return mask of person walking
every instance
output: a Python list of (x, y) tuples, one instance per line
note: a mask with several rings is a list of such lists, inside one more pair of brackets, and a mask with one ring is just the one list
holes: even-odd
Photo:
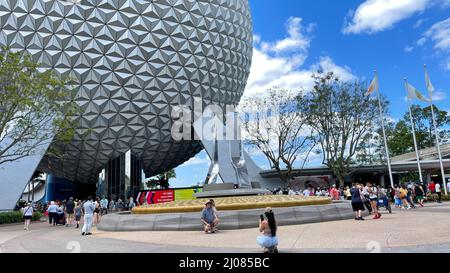
[(279, 243), (277, 235), (277, 225), (274, 214), (271, 208), (266, 208), (263, 215), (260, 216), (259, 231), (263, 233), (263, 235), (257, 237), (257, 241), (258, 245), (264, 249), (264, 253), (278, 253), (278, 247), (277, 249)]
[(24, 230), (29, 230), (30, 222), (31, 222), (34, 210), (31, 204), (32, 203), (27, 203), (25, 207), (22, 208), (22, 213), (24, 221)]
[(88, 235), (92, 235), (91, 231), (93, 222), (93, 216), (95, 208), (95, 206), (93, 200), (91, 196), (89, 196), (87, 201), (85, 202), (83, 206), (84, 214), (84, 224), (82, 230), (82, 236)]
[(57, 217), (58, 207), (54, 201), (51, 201), (49, 207), (48, 206), (47, 210), (49, 217), (49, 224), (55, 226), (56, 226), (57, 222)]
[(381, 214), (378, 209), (378, 189), (370, 183), (369, 183), (367, 187), (369, 188), (367, 190), (368, 192), (372, 210), (373, 211), (375, 215), (373, 218), (375, 220), (380, 219), (382, 215)]
[(362, 217), (362, 213), (365, 209), (364, 205), (363, 200), (361, 189), (361, 185), (354, 183), (353, 182), (352, 189), (350, 190), (351, 194), (352, 208), (355, 214), (355, 220), (358, 221), (362, 221), (366, 220)]
[(59, 202), (59, 206), (57, 210), (57, 221), (56, 225), (62, 224), (63, 226), (66, 225), (65, 210), (65, 206), (63, 202)]
[(330, 190), (330, 195), (332, 199), (333, 200), (335, 201), (339, 201), (340, 199), (340, 193), (336, 186), (337, 185), (333, 185), (331, 191)]
[(114, 199), (111, 199), (108, 206), (109, 206), (109, 211), (113, 213), (115, 212), (116, 206)]
[(77, 202), (77, 204), (74, 210), (76, 225), (76, 229), (80, 228), (79, 227), (80, 222), (82, 214), (82, 209), (81, 202)]
[(107, 200), (106, 196), (103, 196), (102, 200), (100, 201), (101, 213), (102, 216), (108, 214), (108, 198)]
[(129, 201), (129, 210), (132, 211), (135, 206), (136, 205), (134, 201), (134, 197), (132, 196), (130, 196)]
[(410, 209), (410, 205), (407, 199), (408, 195), (408, 191), (406, 185), (402, 185), (399, 191), (399, 197), (402, 201), (403, 208), (406, 209)]
[(352, 200), (352, 196), (350, 187), (347, 186), (344, 192), (345, 198), (345, 200), (350, 201)]
[(440, 183), (436, 183), (435, 186), (435, 191), (438, 196), (438, 203), (442, 203), (442, 191)]
[(93, 222), (93, 226), (97, 226), (100, 222), (100, 215), (101, 211), (100, 204), (100, 199), (97, 197), (94, 203), (94, 213)]
[(418, 184), (415, 184), (414, 189), (414, 193), (416, 200), (416, 202), (420, 205), (418, 206), (424, 207), (424, 205), (423, 205), (425, 193), (422, 186)]
[(66, 204), (65, 208), (67, 216), (67, 218), (66, 227), (72, 226), (71, 225), (74, 219), (74, 211), (75, 205), (74, 200), (71, 196)]

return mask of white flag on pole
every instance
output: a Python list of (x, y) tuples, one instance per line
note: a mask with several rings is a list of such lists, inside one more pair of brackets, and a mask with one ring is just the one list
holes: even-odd
[(376, 73), (373, 80), (372, 81), (369, 87), (367, 92), (366, 92), (365, 96), (369, 96), (373, 94), (374, 92), (379, 90), (379, 87), (378, 74)]
[(408, 83), (406, 83), (406, 85), (408, 93), (408, 98), (409, 100), (413, 100), (417, 99), (423, 102), (430, 102), (430, 99), (425, 98), (425, 96), (417, 89), (410, 84)]
[(427, 70), (425, 66), (425, 76), (426, 84), (430, 99), (434, 98), (433, 97), (433, 94), (435, 90), (433, 85), (432, 84)]

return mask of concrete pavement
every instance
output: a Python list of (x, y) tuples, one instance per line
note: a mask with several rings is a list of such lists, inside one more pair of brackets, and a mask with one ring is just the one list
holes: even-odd
[[(441, 205), (428, 203), (427, 207), (409, 211), (395, 210), (391, 215), (384, 213), (382, 220), (368, 220), (364, 222), (358, 222), (351, 220), (280, 227), (278, 232), (280, 241), (279, 251), (296, 253), (311, 252), (359, 252), (445, 252), (450, 253), (450, 202)], [(106, 232), (94, 230), (94, 236), (82, 237), (78, 229), (62, 227), (51, 227), (45, 223), (34, 223), (29, 231), (24, 231), (21, 225), (0, 227), (0, 251), (5, 252), (100, 252), (115, 253), (119, 252), (164, 253), (196, 253), (200, 252), (223, 253), (257, 253), (261, 251), (256, 244), (256, 238), (259, 234), (256, 229), (250, 229), (227, 231), (222, 231), (218, 234), (206, 235), (200, 231), (162, 232)]]

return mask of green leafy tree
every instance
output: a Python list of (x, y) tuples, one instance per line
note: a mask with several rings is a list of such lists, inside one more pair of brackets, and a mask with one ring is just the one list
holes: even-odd
[[(388, 138), (388, 146), (392, 157), (393, 156), (397, 156), (412, 152), (414, 152), (414, 144), (410, 119), (409, 112), (406, 112), (403, 118), (396, 123), (391, 121), (387, 126), (386, 130)], [(435, 147), (436, 141), (434, 134), (433, 124), (430, 106), (423, 108), (417, 105), (412, 105), (412, 113), (415, 127), (417, 143), (419, 149), (423, 149)], [(446, 129), (450, 123), (450, 119), (447, 112), (441, 110), (434, 106), (434, 110), (436, 115), (436, 123), (439, 130), (440, 138), (442, 143), (448, 143), (450, 139), (450, 130)], [(380, 127), (377, 132), (378, 134), (374, 137), (377, 144), (376, 154), (380, 155), (383, 158), (385, 158), (384, 143), (382, 137), (379, 137), (383, 134)]]
[[(367, 140), (365, 137), (373, 131), (375, 124), (379, 123), (379, 117), (378, 104), (377, 99), (365, 96), (367, 89), (366, 85), (358, 81), (350, 82), (344, 82), (331, 72), (326, 74), (319, 72), (313, 76), (315, 83), (313, 88), (309, 95), (309, 102), (303, 112), (308, 114), (308, 124), (314, 132), (316, 141), (320, 146), (320, 152), (323, 157), (323, 164), (330, 168), (339, 180), (340, 184), (343, 185), (345, 177), (351, 174), (351, 165), (357, 163), (357, 155)], [(387, 109), (388, 102), (383, 98), (382, 103), (383, 109)]]
[[(74, 100), (74, 92), (70, 88), (67, 80), (61, 79), (51, 70), (41, 72), (38, 68), (38, 64), (32, 62), (29, 56), (25, 54), (12, 52), (5, 48), (0, 50), (0, 166), (7, 162), (12, 162), (32, 155), (38, 152), (40, 147), (54, 140), (65, 142), (70, 141), (75, 133), (75, 117), (78, 112), (78, 107)], [(57, 157), (58, 150), (47, 151)]]
[[(431, 106), (426, 107), (422, 108), (418, 105), (412, 105), (412, 113), (414, 121), (416, 128), (416, 134), (419, 148), (422, 149), (434, 147), (436, 144), (436, 139), (434, 135), (434, 130), (431, 110)], [(435, 114), (437, 127), (439, 131), (441, 141), (446, 144), (450, 139), (450, 130), (446, 129), (447, 126), (450, 125), (450, 118), (448, 112), (441, 110), (433, 104)], [(411, 128), (410, 122), (409, 113), (406, 113), (403, 119), (408, 125)]]

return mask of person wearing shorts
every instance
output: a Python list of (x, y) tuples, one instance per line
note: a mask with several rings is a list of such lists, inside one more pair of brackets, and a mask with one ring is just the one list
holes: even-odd
[(353, 183), (352, 189), (350, 190), (351, 194), (352, 208), (355, 213), (355, 220), (358, 221), (362, 221), (366, 220), (362, 217), (362, 211), (364, 211), (365, 210), (363, 200), (361, 196), (361, 185)]
[(22, 211), (24, 222), (24, 230), (29, 230), (29, 226), (32, 219), (33, 213), (33, 208), (31, 205), (31, 203), (28, 203), (23, 209), (22, 207)]
[(376, 220), (381, 218), (381, 215), (378, 210), (378, 189), (373, 184), (369, 183), (368, 184), (368, 192), (371, 205), (373, 211), (375, 215), (373, 219)]
[(67, 216), (67, 218), (66, 227), (72, 226), (71, 225), (71, 224), (74, 219), (74, 210), (75, 206), (74, 199), (73, 200), (72, 196), (66, 204), (65, 208)]
[(417, 203), (422, 207), (424, 207), (423, 203), (424, 201), (424, 197), (425, 193), (422, 186), (418, 184), (415, 184), (414, 188), (414, 192)]
[(82, 209), (81, 202), (78, 202), (77, 205), (74, 210), (75, 218), (76, 224), (77, 222), (76, 229), (80, 228), (79, 227), (79, 226), (82, 214)]

